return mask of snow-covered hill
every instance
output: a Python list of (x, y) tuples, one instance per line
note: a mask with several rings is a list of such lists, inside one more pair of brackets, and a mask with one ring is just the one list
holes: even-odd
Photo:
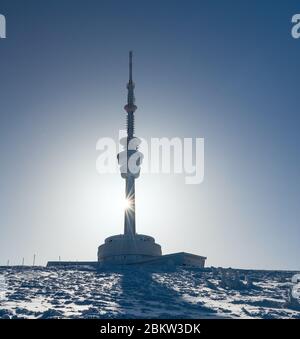
[(180, 269), (155, 271), (142, 267), (129, 267), (112, 272), (106, 271), (98, 272), (86, 270), (61, 270), (41, 268), (22, 268), (0, 268), (0, 318), (132, 318), (214, 318), (218, 317), (241, 318), (300, 318), (300, 304), (298, 299), (293, 298), (291, 291), (293, 287), (291, 280), (295, 272), (259, 271), (244, 271), (240, 270), (211, 268), (203, 270), (197, 269)]

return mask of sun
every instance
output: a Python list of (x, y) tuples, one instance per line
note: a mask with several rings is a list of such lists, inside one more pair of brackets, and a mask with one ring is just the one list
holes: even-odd
[(124, 205), (123, 206), (125, 210), (127, 210), (131, 208), (132, 206), (131, 200), (127, 198), (125, 199), (124, 200)]

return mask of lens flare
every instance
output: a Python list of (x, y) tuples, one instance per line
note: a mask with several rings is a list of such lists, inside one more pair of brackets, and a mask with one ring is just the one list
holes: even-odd
[(124, 209), (127, 210), (131, 208), (131, 203), (130, 199), (125, 199), (124, 202)]

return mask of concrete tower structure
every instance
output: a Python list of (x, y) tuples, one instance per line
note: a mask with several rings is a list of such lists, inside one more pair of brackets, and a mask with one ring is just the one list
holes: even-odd
[(132, 51), (129, 54), (129, 81), (127, 85), (128, 94), (127, 97), (127, 103), (124, 107), (127, 114), (127, 136), (120, 141), (124, 148), (124, 150), (118, 154), (118, 161), (120, 168), (121, 175), (125, 180), (125, 190), (126, 206), (124, 220), (124, 234), (113, 236), (105, 239), (105, 243), (98, 248), (98, 262), (121, 263), (136, 263), (154, 259), (162, 254), (160, 245), (156, 244), (154, 238), (149, 236), (136, 233), (136, 225), (135, 214), (136, 210), (135, 197), (135, 180), (140, 176), (140, 168), (143, 158), (142, 153), (138, 151), (138, 147), (141, 141), (134, 134), (134, 114), (137, 108), (135, 104), (134, 90), (135, 86), (132, 76)]

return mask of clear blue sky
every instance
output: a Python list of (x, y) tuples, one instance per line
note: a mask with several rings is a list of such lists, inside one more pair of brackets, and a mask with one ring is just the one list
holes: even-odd
[(136, 133), (144, 137), (205, 137), (205, 181), (199, 186), (186, 186), (181, 175), (142, 175), (137, 182), (137, 228), (139, 232), (153, 235), (162, 246), (164, 252), (185, 251), (208, 256), (208, 265), (257, 268), (299, 269), (300, 247), (300, 152), (299, 115), (300, 41), (291, 38), (291, 17), (300, 11), (300, 1), (192, 0), (137, 1), (47, 0), (0, 0), (0, 13), (7, 16), (7, 39), (0, 41), (0, 150), (1, 154), (0, 199), (0, 265), (10, 259), (10, 263), (31, 263), (33, 254), (37, 252), (37, 263), (44, 264), (51, 259), (95, 260), (98, 246), (106, 236), (123, 232), (123, 212), (118, 203), (124, 194), (124, 182), (119, 175), (98, 175), (95, 168), (97, 139), (104, 136), (117, 137), (118, 130), (124, 126), (127, 73), (127, 55), (129, 48), (135, 51), (134, 73), (138, 108)]

